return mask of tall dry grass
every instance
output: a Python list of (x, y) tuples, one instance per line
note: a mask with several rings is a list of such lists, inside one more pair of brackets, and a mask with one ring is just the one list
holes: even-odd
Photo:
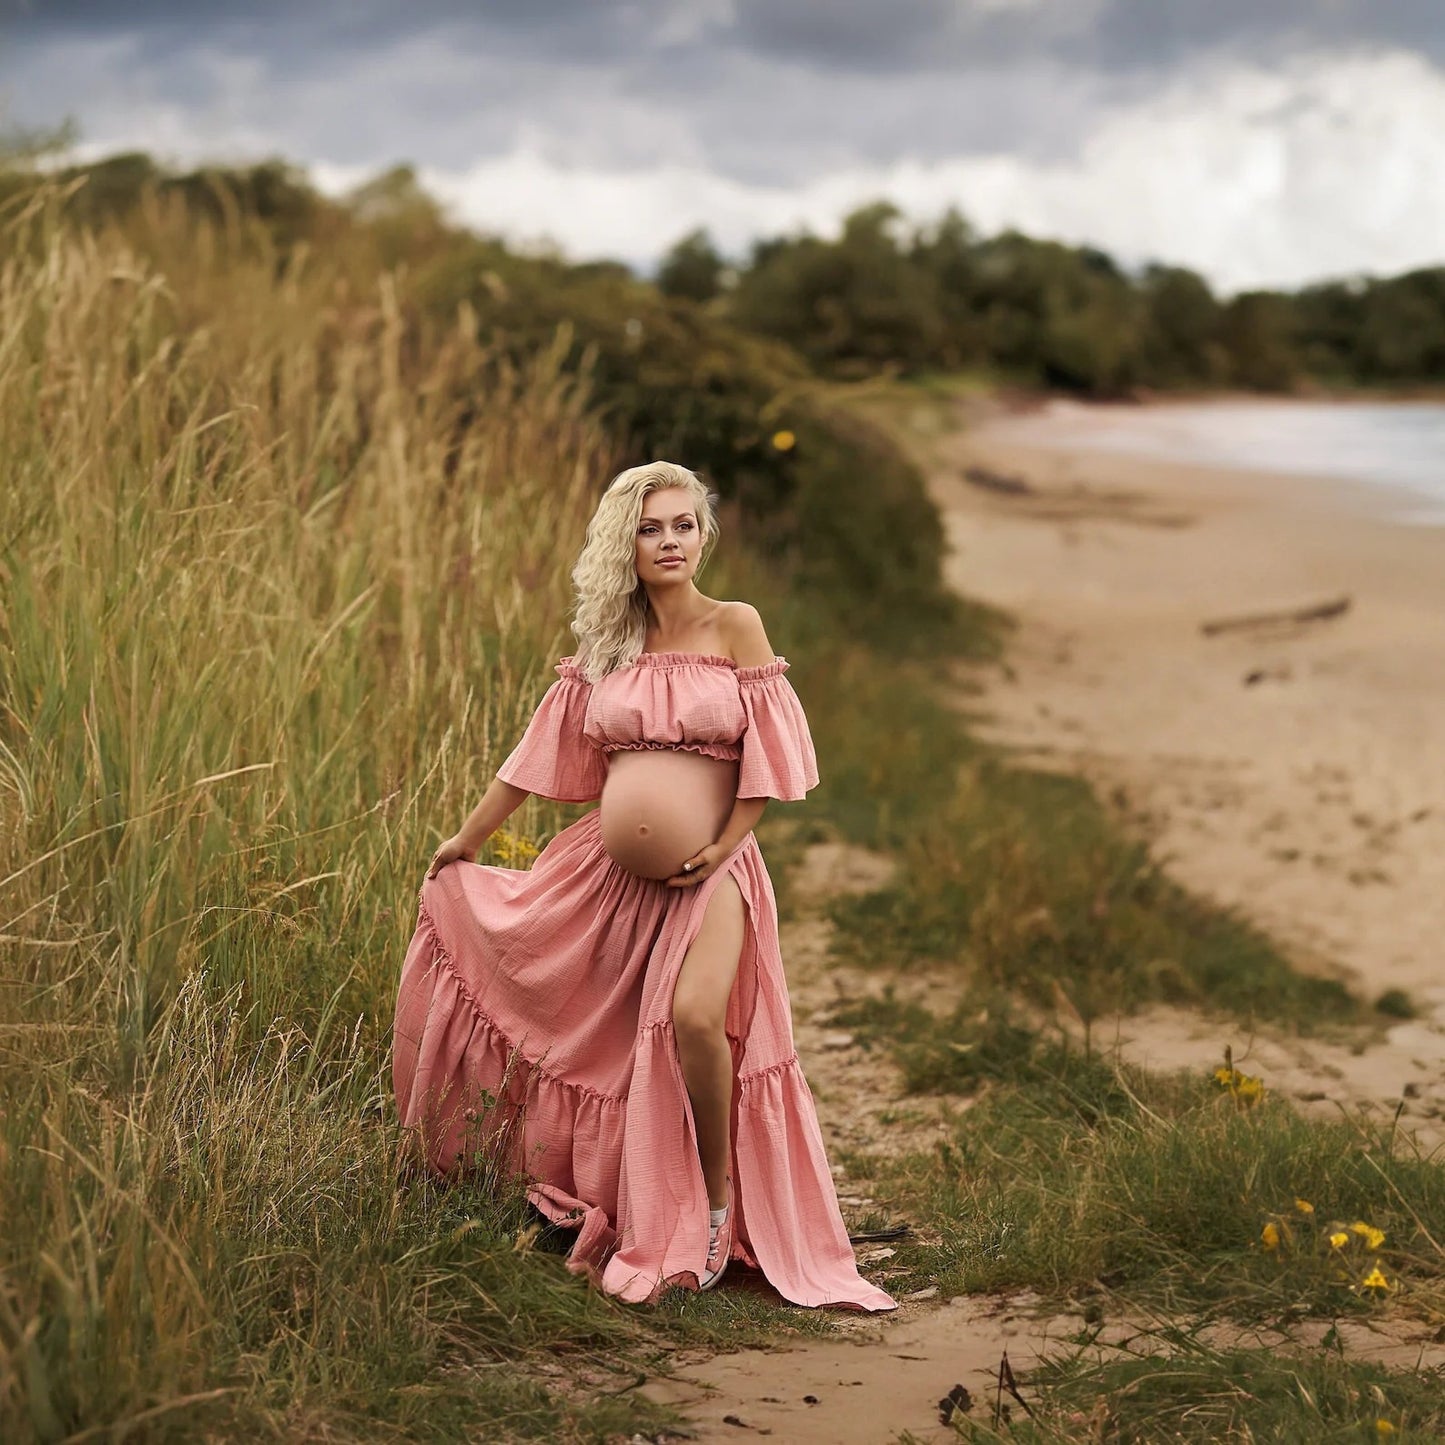
[(646, 1407), (550, 1393), (486, 1361), (535, 1349), (642, 1350), (644, 1329), (577, 1285), (554, 1258), (512, 1252), (520, 1202), (505, 1189), (436, 1189), (406, 1170), (390, 1108), (387, 1039), (397, 973), (429, 849), (465, 815), (530, 713), (549, 657), (566, 650), (567, 571), (613, 450), (553, 354), (519, 370), (478, 345), (470, 316), (433, 328), (407, 305), (405, 272), (374, 272), (363, 240), (286, 260), (239, 218), (211, 227), (155, 200), (120, 227), (85, 235), (61, 225), (62, 196), (51, 190), (5, 218), (0, 243), (0, 1046), (0, 1419), (5, 1439), (152, 1438), (246, 1428), (281, 1437), (451, 1437), (485, 1419), (494, 1434), (590, 1439), (604, 1421), (637, 1422)]

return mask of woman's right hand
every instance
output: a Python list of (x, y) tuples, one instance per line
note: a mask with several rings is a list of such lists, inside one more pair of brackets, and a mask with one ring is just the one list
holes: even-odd
[(453, 836), (442, 843), (435, 852), (426, 872), (427, 879), (435, 877), (440, 868), (453, 861), (459, 859), (470, 862), (474, 861), (476, 849), (468, 846), (457, 836)]

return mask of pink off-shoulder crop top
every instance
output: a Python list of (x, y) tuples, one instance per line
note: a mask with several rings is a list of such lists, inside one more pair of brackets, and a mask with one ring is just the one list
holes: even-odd
[(758, 666), (742, 666), (723, 656), (677, 652), (643, 653), (635, 662), (589, 685), (569, 655), (554, 665), (558, 676), (541, 700), (523, 736), (496, 773), (503, 781), (552, 800), (585, 803), (600, 799), (609, 753), (624, 749), (679, 748), (739, 763), (737, 797), (799, 800), (818, 783), (815, 750), (800, 700), (784, 675), (790, 665), (783, 656)]

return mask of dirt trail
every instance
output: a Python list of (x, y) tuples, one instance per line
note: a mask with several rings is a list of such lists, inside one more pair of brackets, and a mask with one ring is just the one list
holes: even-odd
[(1047, 1329), (1057, 1334), (1080, 1328), (1082, 1319), (1035, 1320), (1024, 1297), (1018, 1306), (997, 1299), (960, 1297), (941, 1307), (914, 1307), (847, 1337), (807, 1343), (794, 1350), (771, 1352), (745, 1351), (686, 1366), (672, 1382), (648, 1387), (648, 1394), (684, 1409), (695, 1427), (694, 1439), (739, 1441), (763, 1434), (794, 1445), (886, 1445), (907, 1430), (918, 1442), (958, 1441), (958, 1433), (941, 1422), (940, 1403), (960, 1384), (969, 1393), (972, 1419), (992, 1418), (1000, 1358), (1007, 1349), (1010, 1366), (1022, 1372), (1047, 1345)]
[[(1007, 1349), (1011, 1366), (1022, 1371), (1064, 1333), (1080, 1327), (1078, 1317), (1042, 1314), (1032, 1293), (956, 1299), (941, 1307), (934, 1298), (902, 1299), (898, 1312), (885, 1316), (839, 1316), (840, 1335), (769, 1350), (680, 1358), (674, 1377), (648, 1383), (646, 1394), (685, 1411), (700, 1441), (736, 1441), (767, 1434), (793, 1445), (884, 1445), (906, 1429), (920, 1442), (957, 1440), (957, 1433), (940, 1422), (939, 1401), (959, 1384), (973, 1395), (977, 1419)], [(782, 925), (780, 942), (787, 967), (797, 1043), (813, 1093), (846, 1221), (852, 1226), (873, 1205), (865, 1180), (851, 1179), (836, 1160), (845, 1149), (879, 1153), (924, 1146), (936, 1127), (926, 1117), (939, 1103), (909, 1097), (914, 1123), (902, 1130), (881, 1118), (903, 1098), (899, 1072), (880, 1051), (868, 1051), (826, 1021), (838, 1002), (880, 992), (887, 979), (828, 962), (830, 924), (822, 912), (829, 897), (881, 887), (893, 869), (888, 859), (841, 842), (810, 845), (791, 883), (796, 916)], [(862, 1272), (887, 1289), (890, 1283), (887, 1247), (859, 1246)], [(893, 980), (899, 994), (927, 996), (930, 980)]]

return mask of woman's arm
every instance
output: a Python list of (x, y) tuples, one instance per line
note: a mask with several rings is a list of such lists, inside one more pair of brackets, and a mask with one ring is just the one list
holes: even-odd
[(703, 881), (727, 860), (761, 818), (768, 798), (736, 798), (732, 811), (719, 839), (701, 849), (685, 862), (684, 871), (667, 879), (666, 884), (671, 887), (686, 887), (695, 886)]
[(445, 841), (437, 850), (427, 870), (427, 877), (434, 877), (441, 866), (458, 858), (473, 861), (478, 850), (496, 830), (529, 795), (528, 791), (494, 777), (480, 801), (453, 837)]
[(528, 791), (494, 777), (480, 801), (458, 831), (457, 836), (474, 852), (480, 848), (492, 834), (530, 795)]
[[(774, 651), (757, 608), (747, 603), (737, 602), (729, 610), (726, 632), (732, 657), (739, 667), (745, 668), (765, 665), (774, 661)], [(717, 843), (727, 857), (740, 844), (761, 818), (769, 799), (760, 797), (736, 799), (731, 815)]]
[(756, 825), (761, 818), (769, 800), (765, 798), (735, 799), (731, 814), (721, 834), (714, 845), (721, 850), (724, 857), (729, 856)]

